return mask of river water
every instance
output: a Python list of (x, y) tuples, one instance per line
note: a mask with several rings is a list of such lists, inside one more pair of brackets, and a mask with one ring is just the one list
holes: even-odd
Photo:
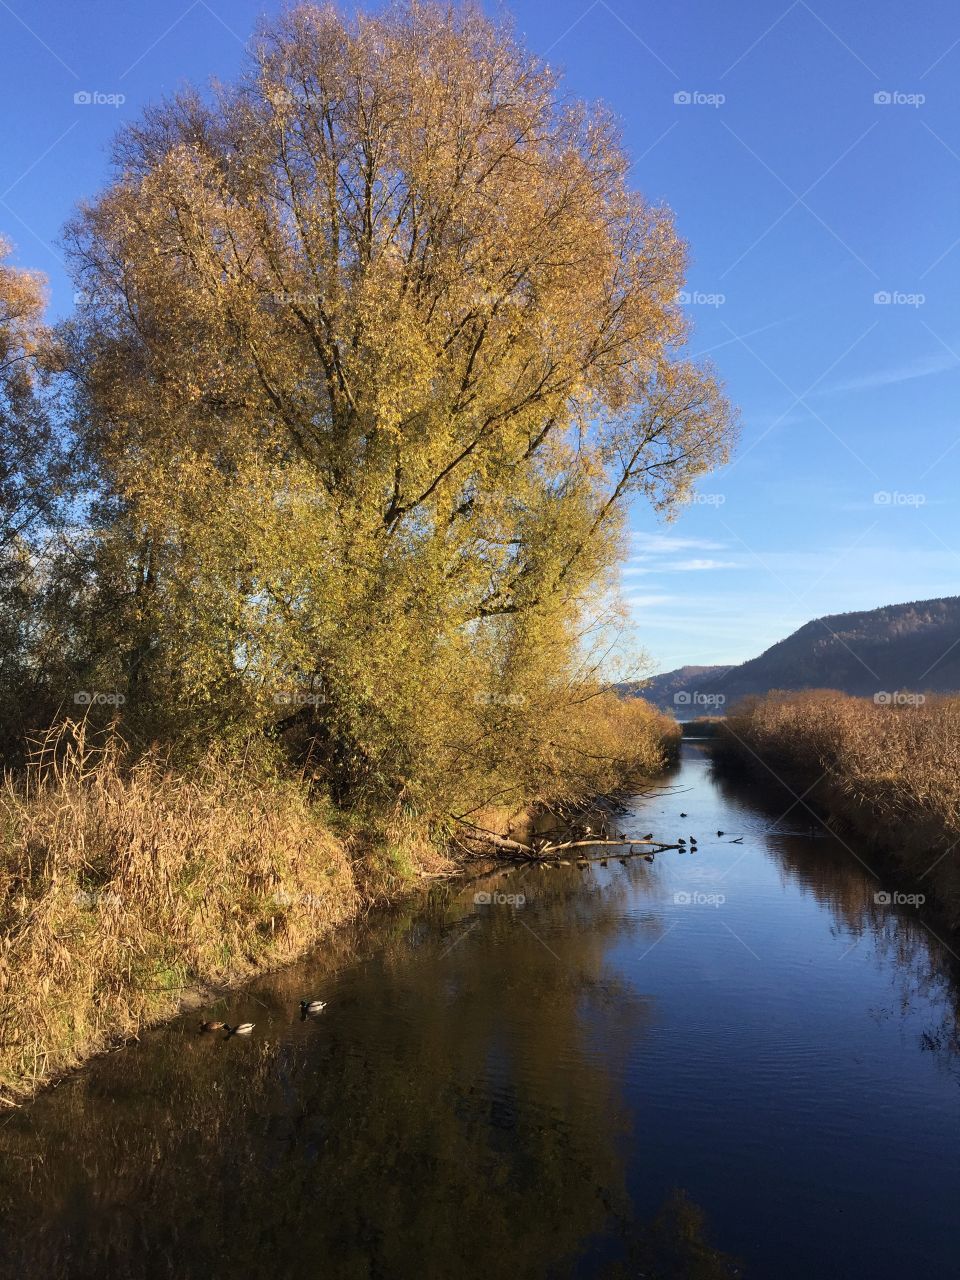
[[(552, 869), (521, 869), (436, 887), (427, 898), (366, 918), (296, 967), (262, 980), (204, 1013), (258, 1024), (249, 1040), (197, 1034), (195, 1016), (158, 1029), (0, 1119), (0, 1198), (3, 1274), (24, 1277), (335, 1277), (339, 1280), (579, 1277), (942, 1277), (960, 1274), (960, 1060), (957, 944), (912, 906), (877, 902), (876, 894), (905, 889), (874, 873), (875, 857), (825, 833), (791, 797), (717, 779), (699, 744), (688, 741), (665, 790), (636, 800), (617, 823), (631, 834), (698, 838), (698, 852)], [(300, 1021), (296, 1004), (303, 994), (329, 1001), (321, 1017)]]

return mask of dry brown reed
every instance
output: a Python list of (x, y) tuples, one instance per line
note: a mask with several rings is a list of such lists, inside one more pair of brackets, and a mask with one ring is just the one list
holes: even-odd
[(92, 747), (82, 726), (70, 724), (46, 741), (23, 774), (5, 780), (0, 796), (0, 1098), (11, 1101), (113, 1042), (177, 1011), (185, 991), (235, 983), (261, 969), (289, 961), (356, 908), (358, 894), (348, 853), (323, 825), (298, 783), (250, 775), (214, 755), (188, 776), (173, 775), (155, 755), (126, 766), (116, 738)]
[(889, 693), (871, 701), (825, 689), (796, 693), (773, 693), (735, 707), (720, 731), (719, 750), (744, 762), (761, 760), (786, 779), (813, 787), (811, 794), (837, 818), (892, 853), (903, 872), (931, 890), (953, 927), (960, 927), (960, 697)]

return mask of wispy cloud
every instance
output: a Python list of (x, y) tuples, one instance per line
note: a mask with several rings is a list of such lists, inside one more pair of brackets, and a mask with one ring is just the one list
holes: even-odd
[(674, 562), (665, 566), (665, 571), (672, 572), (680, 572), (725, 569), (732, 569), (740, 567), (736, 562), (705, 558), (694, 558), (684, 561)]
[(960, 358), (948, 351), (944, 350), (915, 358), (909, 363), (875, 371), (833, 385), (825, 389), (825, 394), (831, 393), (874, 389), (949, 371), (960, 366)]
[(711, 551), (724, 550), (726, 544), (708, 539), (685, 537), (662, 533), (633, 532), (632, 537), (632, 544), (637, 554), (630, 558), (634, 560), (645, 559), (651, 556), (698, 550)]
[(727, 544), (710, 539), (658, 534), (635, 534), (633, 539), (636, 550), (623, 567), (623, 578), (662, 574), (730, 569), (742, 567), (736, 562), (707, 555), (683, 555), (692, 552), (730, 551)]
[(629, 606), (635, 608), (651, 607), (656, 606), (675, 603), (678, 598), (670, 595), (644, 594), (630, 594), (625, 599), (625, 603)]

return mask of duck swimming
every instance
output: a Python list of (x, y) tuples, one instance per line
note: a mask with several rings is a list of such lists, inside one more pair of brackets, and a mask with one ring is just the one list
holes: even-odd
[(251, 1033), (254, 1028), (255, 1024), (250, 1022), (243, 1022), (232, 1027), (224, 1022), (223, 1026), (228, 1038), (234, 1035), (247, 1035)]
[(199, 1026), (199, 1032), (204, 1033), (218, 1031), (224, 1029), (226, 1024), (221, 1021), (202, 1021)]
[(326, 1002), (318, 999), (308, 1001), (304, 1000), (300, 1000), (300, 1010), (302, 1018), (308, 1015), (319, 1014), (326, 1006)]

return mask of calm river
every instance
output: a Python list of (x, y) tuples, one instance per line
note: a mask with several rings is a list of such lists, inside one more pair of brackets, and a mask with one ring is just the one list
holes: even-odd
[[(196, 1016), (158, 1029), (0, 1119), (0, 1272), (16, 1277), (329, 1277), (333, 1280), (483, 1280), (578, 1277), (940, 1278), (960, 1273), (960, 1056), (957, 945), (910, 906), (884, 905), (874, 895), (902, 888), (872, 874), (873, 856), (813, 829), (787, 798), (715, 779), (698, 743), (687, 742), (669, 791), (638, 800), (618, 825), (637, 835), (698, 837), (698, 852), (598, 865), (509, 871), (471, 884), (442, 884), (414, 905), (371, 916), (301, 964), (238, 993), (204, 1015), (257, 1022), (249, 1040), (196, 1034)], [(321, 1017), (301, 1022), (296, 1003), (305, 994), (329, 1001)]]

